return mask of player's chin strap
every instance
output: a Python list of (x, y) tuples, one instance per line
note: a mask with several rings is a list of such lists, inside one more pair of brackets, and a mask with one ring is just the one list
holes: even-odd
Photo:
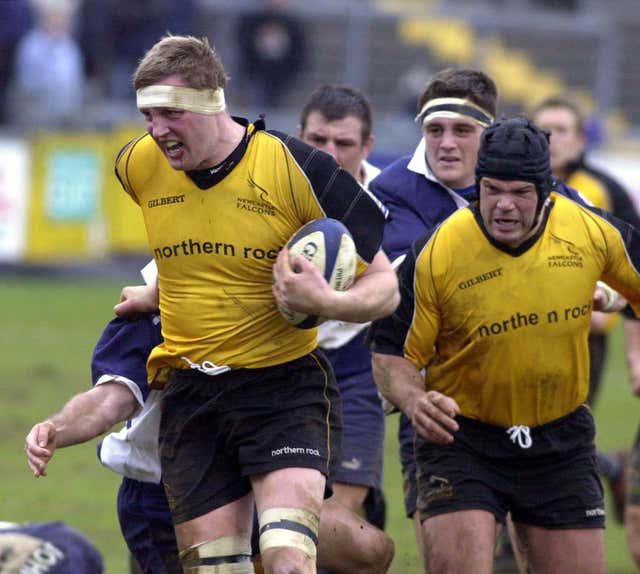
[(244, 537), (238, 537), (228, 536), (196, 544), (180, 552), (180, 558), (184, 574), (255, 574), (251, 558), (251, 545), (250, 540)]
[(315, 562), (317, 552), (319, 517), (313, 513), (299, 508), (271, 508), (264, 511), (259, 518), (260, 532), (259, 542), (261, 555), (266, 549), (283, 546), (296, 548), (304, 552), (308, 558)]

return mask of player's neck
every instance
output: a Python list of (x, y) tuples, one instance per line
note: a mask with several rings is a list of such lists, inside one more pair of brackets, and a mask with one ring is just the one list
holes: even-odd
[(218, 165), (228, 158), (237, 147), (244, 137), (246, 132), (246, 127), (239, 124), (226, 114), (220, 114), (217, 124), (218, 137), (215, 144), (215, 148), (209, 158), (210, 168)]

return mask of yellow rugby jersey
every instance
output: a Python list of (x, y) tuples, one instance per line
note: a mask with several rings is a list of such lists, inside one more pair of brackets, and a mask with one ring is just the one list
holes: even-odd
[(544, 213), (546, 218), (538, 233), (517, 249), (511, 249), (494, 241), (485, 231), (476, 208), (466, 208), (458, 211), (426, 237), (416, 242), (401, 268), (401, 305), (392, 316), (375, 323), (371, 335), (373, 351), (378, 353), (404, 355), (419, 369), (426, 367), (426, 387), (453, 397), (458, 403), (464, 416), (499, 426), (539, 425), (566, 415), (585, 401), (589, 385), (589, 359), (587, 341), (595, 283), (600, 277), (629, 299), (637, 315), (640, 307), (640, 236), (628, 225), (597, 209), (585, 208), (553, 192)]
[(331, 217), (342, 221), (352, 233), (359, 256), (358, 273), (363, 271), (380, 248), (385, 217), (379, 206), (367, 192), (328, 155), (284, 134), (263, 131), (250, 125), (244, 140), (232, 155), (236, 160), (232, 169), (211, 186), (199, 171), (199, 177), (172, 169), (161, 150), (148, 134), (129, 143), (117, 157), (116, 172), (124, 188), (141, 207), (151, 250), (157, 265), (164, 342), (151, 353), (148, 363), (149, 379), (160, 387), (168, 373), (168, 368), (197, 368), (213, 374), (217, 368), (257, 368), (283, 363), (309, 353), (316, 345), (316, 329), (300, 330), (288, 324), (278, 312), (272, 292), (272, 267), (278, 252), (303, 224), (320, 217)]

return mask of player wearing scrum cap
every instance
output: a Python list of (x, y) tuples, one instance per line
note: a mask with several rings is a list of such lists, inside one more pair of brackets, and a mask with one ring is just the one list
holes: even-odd
[(422, 520), (429, 573), (488, 574), (492, 571), (497, 528), (510, 511), (534, 573), (605, 573), (603, 495), (595, 461), (594, 420), (585, 402), (589, 387), (588, 334), (595, 284), (602, 277), (629, 299), (636, 313), (640, 310), (640, 236), (630, 225), (594, 208), (587, 208), (555, 192), (550, 166), (547, 135), (526, 120), (518, 118), (495, 123), (482, 133), (476, 169), (478, 204), (459, 210), (429, 234), (416, 241), (400, 269), (402, 302), (395, 314), (372, 325), (374, 372), (378, 385), (412, 420), (416, 433), (416, 458), (418, 466), (418, 506)]
[[(315, 573), (318, 521), (327, 477), (339, 451), (340, 405), (332, 370), (322, 353), (316, 351), (316, 330), (299, 330), (286, 323), (277, 310), (276, 301), (289, 309), (347, 321), (366, 321), (391, 313), (398, 301), (396, 277), (380, 246), (385, 215), (374, 200), (329, 156), (282, 133), (265, 131), (263, 122), (250, 123), (230, 117), (224, 102), (225, 71), (218, 57), (204, 39), (168, 35), (152, 47), (140, 62), (134, 77), (138, 107), (147, 121), (148, 133), (127, 144), (117, 159), (116, 172), (124, 187), (142, 209), (152, 252), (158, 267), (159, 304), (164, 342), (151, 353), (148, 364), (151, 385), (163, 387), (160, 451), (164, 483), (173, 516), (184, 569), (192, 573), (208, 571), (213, 564), (220, 573), (239, 574), (253, 572), (248, 557), (254, 499), (260, 521), (260, 549), (266, 573)], [(301, 272), (293, 273), (284, 244), (306, 222), (326, 216), (340, 220), (351, 230), (359, 256), (358, 277), (352, 288), (340, 293), (333, 291), (313, 265), (300, 256), (295, 261)], [(116, 308), (119, 313), (146, 307), (136, 296)]]

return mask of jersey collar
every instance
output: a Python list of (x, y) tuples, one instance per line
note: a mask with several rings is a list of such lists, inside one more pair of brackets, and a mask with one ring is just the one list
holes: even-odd
[(192, 170), (186, 172), (189, 178), (201, 189), (208, 189), (221, 182), (235, 167), (242, 159), (247, 149), (249, 141), (256, 132), (265, 129), (265, 123), (262, 115), (259, 119), (252, 123), (244, 118), (232, 117), (235, 121), (246, 128), (245, 135), (237, 146), (225, 160), (213, 167), (200, 170)]

